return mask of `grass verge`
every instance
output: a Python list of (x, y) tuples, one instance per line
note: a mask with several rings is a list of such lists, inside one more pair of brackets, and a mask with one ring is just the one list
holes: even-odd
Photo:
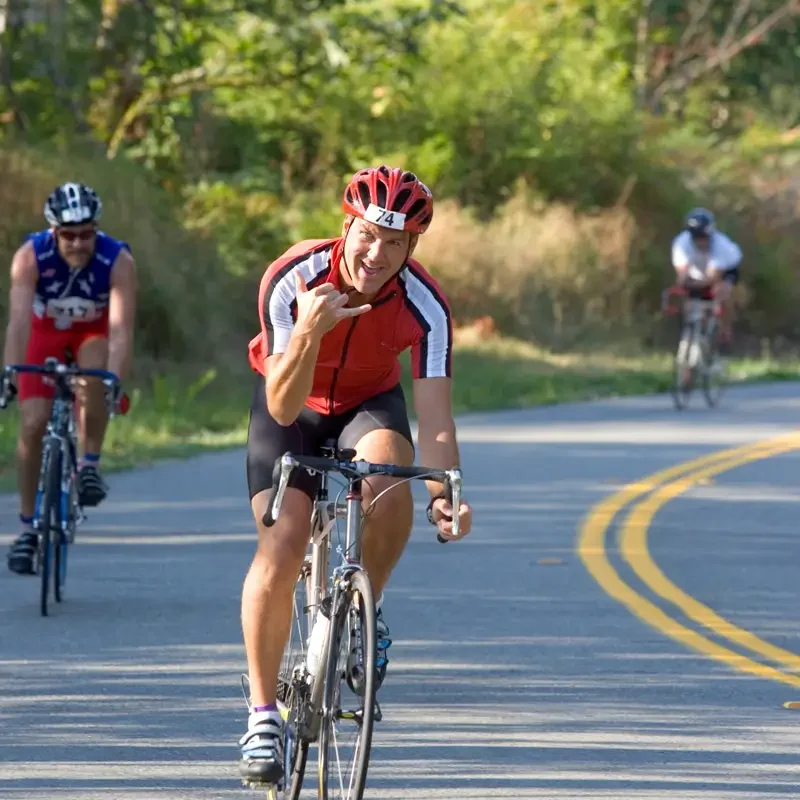
[[(482, 341), (470, 340), (458, 342), (454, 360), (454, 409), (459, 412), (525, 407), (609, 397), (670, 391), (674, 374), (671, 354), (620, 355), (607, 351), (585, 353), (556, 354), (522, 341), (498, 337)], [(733, 384), (763, 381), (800, 379), (800, 359), (785, 360), (759, 359), (731, 359), (728, 367), (729, 381)]]
[[(103, 455), (103, 472), (110, 472), (148, 464), (165, 458), (181, 458), (207, 451), (238, 446), (245, 442), (248, 415), (254, 382), (249, 372), (237, 375), (220, 375), (214, 370), (209, 370), (190, 381), (184, 374), (158, 375), (146, 383), (142, 382), (131, 392), (131, 409), (127, 415), (115, 417), (109, 424)], [(15, 403), (4, 412), (0, 412), (0, 490), (11, 490), (14, 485), (14, 455), (19, 417), (17, 407)]]
[[(533, 406), (608, 397), (668, 391), (673, 380), (670, 355), (622, 356), (607, 352), (556, 354), (514, 339), (494, 338), (484, 341), (461, 339), (457, 344), (454, 360), (454, 407), (457, 413)], [(133, 390), (131, 413), (110, 423), (103, 459), (104, 469), (109, 472), (146, 464), (165, 458), (179, 458), (211, 450), (244, 445), (252, 387), (251, 373), (222, 376), (211, 369), (192, 381), (181, 375), (159, 376)], [(732, 383), (800, 379), (800, 360), (749, 359), (732, 361), (729, 368)], [(13, 489), (14, 454), (18, 417), (15, 406), (0, 414), (0, 490)], [(407, 370), (403, 380), (410, 401), (410, 381)]]

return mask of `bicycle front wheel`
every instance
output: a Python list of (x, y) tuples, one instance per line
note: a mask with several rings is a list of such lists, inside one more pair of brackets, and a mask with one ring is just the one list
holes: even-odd
[(688, 325), (683, 330), (674, 361), (674, 383), (672, 393), (674, 403), (677, 410), (683, 410), (688, 406), (695, 378), (695, 369), (697, 338), (692, 326)]
[(319, 800), (362, 800), (369, 763), (376, 704), (376, 650), (377, 646), (376, 613), (372, 589), (366, 572), (355, 568), (340, 582), (335, 591), (323, 700), (323, 713), (319, 743)]
[(51, 536), (53, 542), (54, 564), (53, 578), (54, 588), (54, 597), (57, 603), (61, 603), (64, 595), (64, 588), (66, 580), (68, 540), (61, 527), (60, 515)]
[(48, 616), (48, 607), (51, 572), (54, 572), (54, 583), (56, 587), (56, 599), (60, 600), (60, 589), (58, 572), (61, 567), (61, 561), (58, 554), (54, 555), (54, 549), (58, 548), (61, 539), (59, 530), (60, 510), (60, 449), (49, 445), (45, 450), (43, 461), (45, 468), (42, 499), (39, 515), (39, 537), (41, 580), (40, 609), (42, 616)]

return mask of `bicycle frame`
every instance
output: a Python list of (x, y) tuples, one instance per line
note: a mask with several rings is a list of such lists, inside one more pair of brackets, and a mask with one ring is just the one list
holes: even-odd
[[(9, 390), (9, 376), (18, 373), (28, 373), (40, 375), (55, 385), (55, 396), (42, 441), (42, 455), (33, 515), (33, 528), (38, 534), (38, 572), (42, 575), (41, 614), (47, 616), (50, 576), (54, 575), (53, 587), (56, 601), (61, 602), (66, 573), (68, 547), (74, 540), (75, 530), (84, 517), (78, 496), (76, 483), (77, 467), (77, 427), (74, 408), (76, 396), (72, 381), (84, 377), (100, 378), (107, 390), (120, 383), (118, 377), (107, 370), (84, 369), (74, 364), (69, 356), (66, 364), (49, 357), (43, 365), (22, 364), (5, 366), (0, 397), (0, 409), (6, 408), (9, 400), (14, 396)], [(116, 409), (106, 393), (106, 401), (109, 417), (113, 417)], [(52, 560), (55, 561), (55, 573), (51, 571)]]
[[(276, 463), (273, 472), (273, 488), (264, 522), (268, 527), (277, 520), (292, 471), (296, 468), (305, 468), (310, 472), (320, 474), (321, 482), (311, 519), (311, 531), (312, 551), (307, 584), (307, 597), (314, 599), (317, 607), (327, 593), (327, 575), (330, 551), (330, 534), (338, 519), (344, 518), (346, 522), (345, 547), (340, 549), (343, 562), (334, 574), (350, 568), (361, 568), (361, 534), (364, 516), (362, 504), (362, 480), (371, 475), (384, 474), (407, 480), (426, 477), (443, 480), (451, 493), (453, 508), (460, 507), (462, 476), (460, 469), (436, 470), (420, 467), (398, 467), (394, 465), (381, 465), (363, 461), (351, 461), (314, 457), (295, 457), (286, 452)], [(348, 477), (348, 488), (344, 510), (328, 499), (328, 472), (331, 468)], [(459, 521), (456, 513), (453, 522), (453, 533), (457, 537), (459, 533)], [(309, 615), (308, 620), (310, 626), (314, 615)]]
[[(55, 452), (60, 452), (61, 462), (60, 526), (62, 534), (70, 538), (69, 524), (72, 516), (71, 511), (77, 508), (77, 502), (73, 505), (71, 496), (74, 492), (74, 478), (77, 471), (77, 429), (74, 410), (74, 394), (70, 388), (64, 384), (59, 384), (43, 442), (43, 456), (36, 498), (33, 524), (35, 529), (40, 529), (41, 504), (44, 496), (49, 468), (49, 460)], [(74, 516), (76, 525), (84, 518), (80, 512)]]
[[(349, 481), (345, 504), (339, 503), (329, 497), (329, 475), (323, 471), (311, 518), (310, 554), (306, 555), (301, 572), (301, 578), (305, 578), (307, 632), (311, 632), (326, 599), (330, 600), (329, 614), (332, 618), (339, 606), (339, 590), (347, 581), (347, 576), (357, 570), (363, 570), (361, 563), (361, 535), (364, 519), (360, 479), (353, 478)], [(311, 682), (308, 708), (311, 713), (301, 723), (301, 735), (311, 741), (317, 741), (322, 715), (313, 711), (322, 708), (324, 681), (316, 678)], [(346, 521), (344, 546), (337, 547), (342, 562), (329, 573), (334, 530), (341, 519)], [(329, 639), (324, 642), (319, 657), (320, 663), (326, 664), (331, 643)], [(297, 679), (308, 687), (310, 675), (305, 661), (301, 668), (303, 672)]]
[[(106, 370), (81, 368), (72, 363), (60, 363), (56, 358), (48, 358), (43, 365), (13, 365), (6, 367), (6, 372), (39, 374), (55, 383), (55, 395), (45, 434), (42, 441), (42, 459), (34, 511), (34, 528), (40, 529), (41, 504), (43, 499), (49, 466), (49, 460), (54, 452), (60, 452), (61, 462), (60, 526), (62, 534), (67, 534), (71, 515), (71, 500), (75, 500), (73, 508), (78, 510), (77, 498), (71, 498), (74, 488), (74, 477), (77, 471), (77, 428), (74, 409), (75, 394), (70, 381), (80, 377), (96, 377), (101, 379), (107, 388), (119, 382), (117, 376)], [(84, 516), (79, 511), (75, 516), (76, 525)], [(109, 407), (109, 417), (113, 417), (114, 409)]]
[[(311, 555), (307, 555), (301, 569), (300, 578), (305, 580), (307, 604), (305, 609), (308, 633), (310, 632), (323, 603), (329, 596), (332, 600), (331, 614), (335, 613), (339, 587), (347, 583), (347, 576), (357, 570), (363, 571), (361, 560), (361, 537), (364, 520), (362, 481), (371, 475), (383, 474), (401, 479), (428, 478), (444, 482), (451, 495), (453, 507), (458, 508), (460, 504), (462, 477), (460, 469), (437, 470), (420, 467), (403, 467), (375, 464), (369, 462), (346, 460), (344, 456), (355, 456), (355, 451), (346, 451), (340, 458), (293, 456), (287, 453), (277, 460), (273, 472), (273, 487), (264, 521), (268, 527), (277, 521), (292, 471), (296, 468), (304, 468), (320, 475), (321, 481), (312, 512), (310, 534)], [(333, 530), (339, 519), (345, 519), (345, 542), (338, 549), (342, 562), (330, 572), (331, 586), (328, 575)], [(329, 500), (329, 471), (336, 471), (347, 478), (348, 486), (344, 505)], [(302, 737), (314, 741), (317, 737), (321, 716), (313, 712), (303, 723)], [(321, 707), (323, 680), (313, 680), (308, 708), (315, 710)], [(305, 662), (302, 666), (303, 674), (296, 676), (301, 684), (308, 686), (309, 674)], [(327, 659), (330, 641), (326, 641), (319, 659), (324, 664)], [(456, 537), (459, 533), (458, 514), (453, 518), (453, 532)]]
[(705, 365), (707, 358), (708, 343), (715, 332), (717, 317), (716, 309), (717, 305), (716, 301), (690, 297), (685, 299), (685, 306), (682, 330), (678, 348), (678, 359), (693, 368), (701, 364)]

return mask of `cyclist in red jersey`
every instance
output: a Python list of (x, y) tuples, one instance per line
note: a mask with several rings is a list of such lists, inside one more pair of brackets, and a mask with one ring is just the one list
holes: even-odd
[[(5, 365), (24, 363), (43, 364), (49, 356), (63, 361), (70, 353), (80, 367), (107, 369), (124, 379), (131, 360), (135, 303), (135, 264), (127, 243), (114, 239), (97, 228), (103, 205), (98, 195), (87, 185), (69, 182), (55, 189), (44, 204), (44, 212), (49, 228), (29, 235), (13, 257), (10, 274), (9, 311), (3, 357)], [(9, 569), (19, 574), (33, 574), (38, 538), (32, 526), (42, 448), (42, 439), (52, 408), (54, 388), (39, 376), (28, 374), (3, 386), (3, 393), (13, 396), (19, 393), (21, 424), (17, 449), (22, 532), (12, 544), (7, 556)], [(98, 469), (107, 420), (103, 385), (98, 379), (86, 378), (79, 393), (80, 411), (78, 418), (81, 452), (77, 484), (81, 506), (97, 506), (106, 496), (107, 488)]]
[[(452, 329), (449, 305), (433, 278), (411, 257), (420, 235), (430, 226), (434, 201), (428, 188), (410, 172), (382, 166), (356, 172), (345, 191), (343, 205), (346, 215), (341, 238), (300, 242), (271, 264), (262, 278), (259, 295), (260, 332), (250, 343), (249, 360), (257, 375), (248, 430), (247, 474), (251, 506), (258, 529), (258, 548), (242, 589), (242, 620), (250, 683), (251, 702), (247, 733), (241, 739), (240, 773), (248, 780), (274, 784), (283, 773), (282, 722), (275, 702), (278, 671), (289, 628), (294, 585), (306, 551), (309, 519), (318, 479), (301, 471), (292, 478), (278, 521), (269, 530), (263, 526), (275, 460), (287, 451), (316, 456), (325, 440), (337, 439), (340, 447), (356, 449), (357, 457), (380, 463), (413, 464), (414, 448), (400, 377), (399, 353), (411, 348), (414, 404), (417, 413), (420, 462), (435, 468), (452, 468), (460, 463), (451, 403)], [(412, 493), (407, 482), (380, 498), (366, 523), (362, 558), (378, 598), (410, 537), (413, 518)], [(432, 483), (428, 516), (444, 538), (453, 539), (450, 505)], [(391, 639), (378, 601), (378, 682), (383, 682)], [(382, 476), (364, 483), (365, 506), (395, 481)], [(458, 512), (462, 537), (470, 531), (472, 511), (463, 501)]]

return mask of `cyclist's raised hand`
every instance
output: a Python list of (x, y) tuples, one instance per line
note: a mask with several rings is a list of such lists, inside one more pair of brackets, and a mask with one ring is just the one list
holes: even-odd
[(320, 336), (334, 328), (340, 321), (358, 316), (372, 309), (369, 304), (347, 309), (348, 295), (340, 292), (331, 283), (323, 283), (309, 290), (301, 274), (295, 271), (295, 279), (297, 291), (297, 327)]
[(453, 509), (451, 504), (444, 498), (438, 498), (432, 503), (431, 514), (433, 519), (436, 523), (441, 538), (446, 541), (455, 541), (467, 535), (471, 531), (472, 515), (472, 509), (466, 502), (462, 501), (459, 508), (459, 537), (453, 536), (453, 525), (452, 521)]

